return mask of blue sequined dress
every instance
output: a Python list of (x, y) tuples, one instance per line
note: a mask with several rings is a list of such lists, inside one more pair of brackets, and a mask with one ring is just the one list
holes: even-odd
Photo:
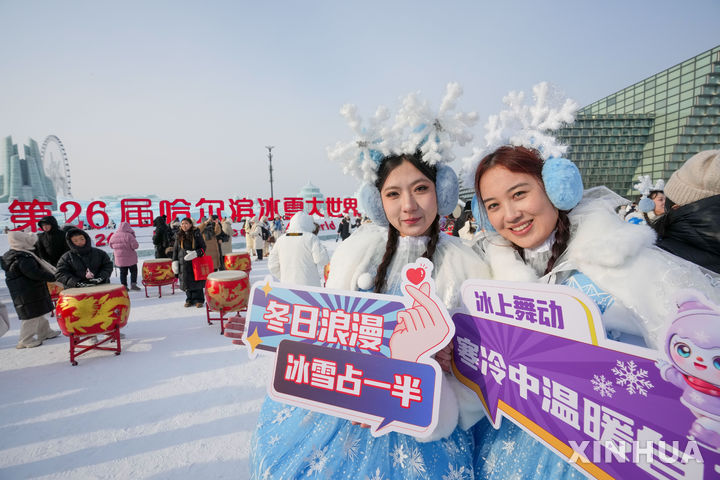
[[(260, 413), (256, 430), (251, 441), (251, 479), (294, 479), (301, 478), (356, 479), (363, 480), (396, 479), (469, 480), (473, 478), (473, 455), (474, 445), (472, 433), (457, 426), (447, 438), (429, 442), (421, 442), (411, 436), (392, 432), (377, 438), (372, 436), (369, 429), (354, 425), (346, 420), (278, 403), (266, 398)], [(357, 289), (356, 282), (343, 283), (342, 278), (357, 278), (357, 273), (374, 272), (381, 259), (385, 244), (386, 230), (376, 227), (364, 228), (356, 232), (337, 249), (331, 262), (331, 278), (327, 285), (334, 288)], [(459, 299), (455, 292), (464, 279), (474, 277), (487, 277), (487, 266), (471, 251), (455, 240), (442, 235), (433, 259), (436, 265), (433, 273), (440, 297), (448, 304)], [(388, 270), (388, 293), (399, 294), (399, 278), (403, 266), (421, 256), (426, 247), (427, 237), (401, 237), (394, 257)], [(456, 279), (456, 283), (445, 281), (449, 274)], [(441, 281), (452, 285), (440, 285)]]

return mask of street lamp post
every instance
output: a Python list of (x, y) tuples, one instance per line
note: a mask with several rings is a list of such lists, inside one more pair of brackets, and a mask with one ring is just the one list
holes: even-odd
[(270, 199), (274, 199), (273, 184), (273, 178), (272, 157), (272, 150), (275, 146), (265, 146), (268, 150), (269, 167), (270, 183), (271, 195)]

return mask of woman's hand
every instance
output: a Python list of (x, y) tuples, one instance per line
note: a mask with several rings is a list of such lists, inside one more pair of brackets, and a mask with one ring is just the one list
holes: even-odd
[(454, 349), (454, 344), (451, 342), (435, 354), (435, 359), (438, 363), (443, 371), (451, 374), (452, 368), (452, 356)]
[(354, 425), (359, 426), (362, 428), (371, 428), (371, 425), (354, 421), (351, 421), (351, 424)]

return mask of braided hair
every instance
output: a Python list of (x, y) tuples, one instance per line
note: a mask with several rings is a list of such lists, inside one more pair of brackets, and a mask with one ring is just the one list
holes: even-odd
[[(537, 150), (520, 146), (502, 146), (483, 158), (479, 164), (475, 174), (475, 188), (478, 198), (482, 198), (480, 190), (480, 180), (485, 173), (493, 167), (500, 166), (512, 172), (527, 174), (536, 178), (544, 189), (542, 175), (543, 159)], [(567, 248), (570, 238), (570, 221), (568, 215), (569, 211), (558, 210), (554, 242), (551, 248), (551, 256), (548, 261), (544, 274), (551, 272), (557, 261)], [(521, 258), (525, 261), (524, 249), (518, 245), (512, 244), (513, 248), (518, 252)]]
[[(435, 184), (437, 173), (436, 168), (423, 162), (419, 151), (414, 154), (410, 154), (394, 155), (386, 157), (381, 162), (378, 173), (378, 178), (375, 183), (376, 188), (380, 191), (390, 173), (396, 168), (406, 161), (411, 163), (415, 167)], [(380, 293), (384, 290), (386, 283), (387, 270), (396, 252), (400, 233), (391, 223), (388, 228), (388, 233), (385, 251), (374, 280), (374, 292)], [(439, 222), (439, 215), (436, 215), (429, 229), (429, 241), (422, 257), (432, 260), (434, 254), (439, 240), (440, 229)]]

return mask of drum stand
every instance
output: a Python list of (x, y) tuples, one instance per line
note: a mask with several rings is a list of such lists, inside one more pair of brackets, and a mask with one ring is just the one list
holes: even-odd
[[(227, 337), (232, 339), (232, 343), (239, 345), (244, 345), (242, 338), (244, 332), (246, 319), (242, 312), (238, 312), (236, 316), (229, 318), (225, 326), (225, 330), (224, 335)], [(244, 310), (245, 313), (248, 310)]]
[(172, 278), (172, 282), (162, 283), (146, 283), (145, 280), (142, 280), (142, 283), (145, 289), (146, 298), (149, 298), (148, 291), (148, 286), (153, 287), (157, 286), (158, 288), (159, 297), (157, 298), (162, 298), (162, 286), (168, 285), (172, 285), (172, 294), (174, 295), (177, 282), (177, 278)]
[[(120, 328), (116, 325), (113, 330), (104, 333), (83, 335), (73, 334), (69, 334), (70, 344), (70, 361), (73, 366), (79, 365), (75, 358), (91, 350), (100, 350), (113, 351), (116, 355), (120, 355), (121, 349)], [(116, 347), (106, 346), (102, 345), (113, 341), (116, 343)], [(87, 341), (91, 342), (93, 337), (98, 338), (97, 343), (83, 343)], [(105, 338), (98, 339), (101, 336)]]
[[(210, 308), (207, 303), (205, 303), (206, 309), (206, 313), (208, 325), (212, 325), (212, 322), (220, 321), (221, 328), (220, 335), (227, 335), (225, 331), (227, 326), (228, 328), (231, 322), (237, 323), (238, 320), (235, 320), (239, 317), (242, 318), (242, 323), (244, 327), (244, 317), (241, 317), (241, 312), (237, 312), (237, 315), (231, 318), (225, 317), (225, 313), (226, 314), (231, 312), (227, 310), (222, 310), (218, 311)], [(210, 312), (218, 312), (220, 316), (212, 316)], [(243, 335), (241, 334), (238, 338), (239, 338)], [(226, 322), (228, 322), (226, 326)]]

